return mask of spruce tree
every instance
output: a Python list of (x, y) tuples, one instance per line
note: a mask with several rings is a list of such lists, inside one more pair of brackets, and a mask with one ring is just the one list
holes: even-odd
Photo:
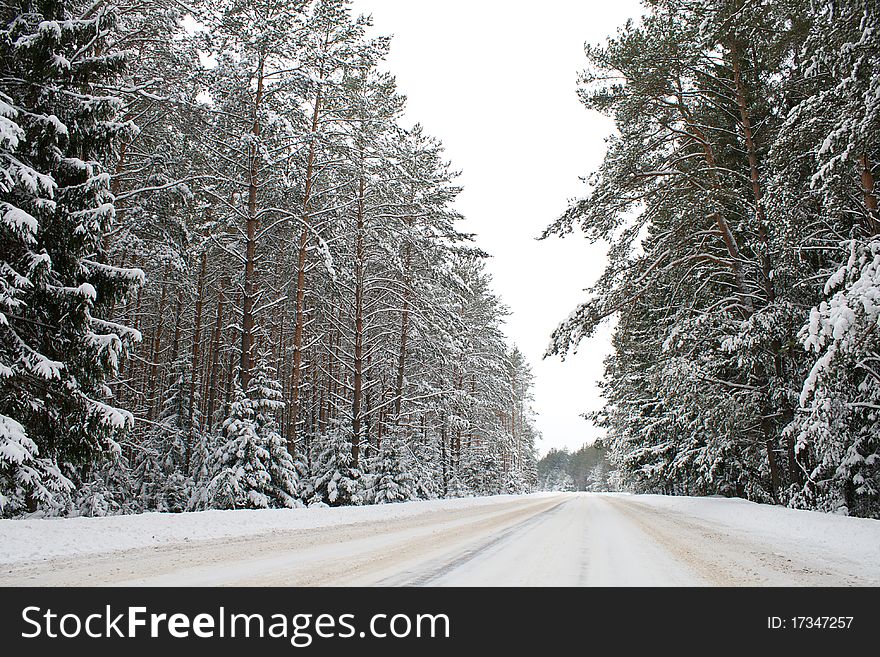
[(257, 355), (255, 366), (247, 394), (253, 409), (256, 432), (269, 456), (268, 466), (272, 485), (270, 496), (272, 506), (292, 508), (301, 506), (301, 493), (300, 478), (303, 467), (288, 450), (287, 443), (283, 440), (279, 431), (277, 416), (285, 407), (281, 385), (277, 380), (270, 365), (268, 352), (261, 350)]
[(415, 493), (411, 471), (406, 457), (405, 446), (398, 436), (389, 436), (382, 442), (377, 459), (375, 470), (376, 480), (374, 486), (373, 503), (382, 504), (408, 501), (415, 498)]
[(140, 445), (135, 461), (134, 475), (142, 509), (166, 512), (180, 512), (186, 510), (193, 491), (193, 449), (202, 443), (199, 415), (196, 410), (190, 408), (190, 360), (182, 356), (174, 365), (171, 383), (157, 421), (153, 424)]
[(223, 439), (219, 444), (213, 457), (213, 475), (206, 492), (211, 508), (230, 509), (248, 508), (252, 509), (269, 508), (272, 498), (272, 476), (270, 472), (270, 453), (258, 434), (253, 406), (236, 380), (234, 391), (234, 399), (230, 406), (229, 414), (223, 424)]
[(329, 506), (360, 505), (363, 501), (362, 482), (362, 471), (353, 465), (352, 444), (352, 435), (350, 427), (336, 423), (319, 440), (313, 466), (315, 474), (311, 483), (312, 493), (309, 504), (325, 504)]
[(143, 278), (139, 271), (112, 267), (105, 262), (102, 242), (114, 219), (113, 197), (104, 165), (119, 139), (133, 128), (116, 117), (120, 102), (105, 91), (124, 65), (124, 55), (107, 48), (107, 36), (114, 19), (112, 8), (100, 7), (82, 19), (75, 4), (60, 0), (22, 0), (3, 3), (0, 15), (0, 252), (0, 428), (0, 513), (9, 514), (25, 509), (55, 512), (67, 507), (66, 493), (100, 453), (119, 454), (118, 436), (133, 421), (130, 413), (114, 407), (105, 381), (116, 372), (129, 343), (138, 340), (137, 332), (104, 319), (107, 309)]

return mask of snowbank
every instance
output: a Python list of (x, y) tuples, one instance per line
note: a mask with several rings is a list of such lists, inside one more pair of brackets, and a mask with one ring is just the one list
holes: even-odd
[(754, 503), (742, 499), (682, 497), (651, 495), (627, 496), (627, 500), (708, 522), (725, 532), (773, 547), (787, 555), (806, 558), (831, 565), (845, 560), (875, 569), (880, 562), (880, 520), (856, 518)]
[[(521, 498), (521, 496), (497, 496), (425, 501), (358, 507), (217, 511), (175, 514), (151, 513), (135, 515), (89, 518), (53, 518), (0, 520), (0, 564), (42, 560), (60, 557), (69, 557), (197, 541), (258, 535), (278, 531), (295, 531), (374, 521), (398, 519), (450, 509), (495, 505)], [(554, 495), (547, 493), (538, 493), (528, 497)]]

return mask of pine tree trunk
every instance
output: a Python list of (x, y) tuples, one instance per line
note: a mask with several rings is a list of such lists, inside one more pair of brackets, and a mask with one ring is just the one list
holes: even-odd
[(221, 278), (217, 304), (216, 319), (211, 351), (211, 361), (207, 397), (206, 421), (208, 426), (213, 429), (214, 415), (216, 408), (216, 404), (219, 393), (220, 357), (224, 312), (226, 279)]
[(259, 114), (263, 97), (264, 73), (264, 63), (261, 59), (257, 73), (257, 85), (254, 106), (253, 124), (251, 134), (254, 139), (250, 146), (249, 161), (248, 202), (246, 226), (246, 250), (243, 289), (240, 376), (242, 388), (246, 390), (249, 382), (252, 360), (254, 321), (253, 313), (257, 289), (255, 272), (256, 250), (256, 234), (259, 222), (257, 211), (258, 177), (259, 169), (258, 141), (261, 134)]
[(326, 399), (325, 420), (324, 431), (333, 417), (332, 408), (334, 391), (335, 365), (336, 356), (335, 352), (336, 334), (331, 331), (329, 335), (330, 344), (328, 358), (328, 376), (326, 384), (327, 388)]
[[(312, 116), (311, 129), (311, 139), (307, 158), (302, 220), (303, 226), (300, 233), (297, 258), (296, 298), (293, 353), (292, 384), (290, 406), (291, 421), (288, 436), (288, 451), (294, 452), (299, 412), (299, 399), (301, 380), (303, 335), (305, 321), (304, 314), (305, 276), (308, 250), (310, 217), (316, 149), (316, 135), (318, 131), (323, 89), (321, 85), (324, 78), (324, 68), (322, 63), (319, 76), (319, 84)], [(324, 46), (329, 42), (329, 33)]]
[[(338, 416), (338, 409), (336, 401), (339, 394), (341, 361), (342, 335), (341, 329), (335, 332), (335, 343), (333, 346), (333, 365), (331, 366), (330, 391), (328, 402), (328, 420), (335, 420)], [(338, 326), (342, 325), (344, 311), (340, 305), (338, 312)]]
[[(739, 50), (735, 42), (731, 42), (730, 48), (737, 103), (740, 115), (740, 124), (743, 132), (749, 164), (751, 185), (758, 229), (758, 237), (762, 252), (761, 275), (767, 303), (773, 303), (776, 297), (773, 281), (771, 276), (772, 268), (769, 239), (769, 224), (765, 213), (758, 159), (742, 75), (741, 60)], [(772, 496), (776, 496), (782, 485), (781, 471), (776, 452), (777, 439), (775, 425), (765, 418), (762, 422), (767, 457), (771, 476)], [(779, 354), (781, 347), (777, 339), (770, 345), (774, 353), (774, 366), (776, 377), (782, 377), (782, 362)], [(789, 472), (793, 476), (797, 468), (792, 456), (794, 450), (790, 451), (788, 468)], [(769, 399), (769, 388), (766, 393), (764, 415), (770, 414), (772, 405)]]
[(365, 247), (364, 242), (365, 182), (362, 175), (359, 181), (355, 253), (355, 332), (352, 417), (352, 458), (353, 466), (357, 468), (359, 456), (362, 421), (361, 413), (363, 378), (363, 360), (364, 322), (363, 311), (364, 289), (364, 263)]
[(773, 436), (771, 423), (766, 418), (761, 422), (764, 425), (763, 430), (765, 437), (765, 448), (770, 472), (771, 494), (771, 498), (775, 501), (779, 501), (778, 495), (781, 488), (781, 482), (780, 471), (776, 451), (776, 444), (772, 437)]
[(172, 341), (172, 348), (171, 357), (168, 362), (172, 364), (176, 363), (179, 354), (181, 333), (182, 329), (183, 301), (183, 296), (182, 292), (178, 292), (175, 312), (174, 327), (174, 331)]
[[(715, 224), (730, 258), (729, 265), (734, 273), (736, 284), (745, 313), (748, 317), (753, 313), (754, 308), (742, 264), (742, 256), (735, 236), (722, 212), (718, 209), (709, 216)], [(720, 191), (722, 186), (718, 173), (718, 168), (714, 150), (706, 135), (694, 120), (684, 101), (684, 93), (679, 80), (677, 107), (682, 118), (690, 132), (691, 137), (700, 144), (715, 188)]]
[[(325, 381), (316, 380), (316, 388), (320, 388), (318, 399), (318, 421), (317, 428), (320, 433), (324, 433), (326, 429), (326, 405), (328, 393), (329, 381), (329, 360), (326, 348), (320, 355), (321, 367), (325, 374)], [(332, 335), (328, 338), (332, 341)]]
[(191, 375), (189, 397), (189, 425), (193, 423), (196, 395), (196, 388), (197, 374), (200, 368), (200, 360), (202, 320), (207, 269), (207, 249), (203, 249), (200, 258), (200, 266), (197, 287), (197, 293), (194, 314), (193, 339), (191, 355)]
[(411, 245), (407, 243), (404, 264), (403, 282), (404, 286), (401, 316), (401, 323), (395, 393), (395, 425), (399, 427), (401, 418), (402, 402), (404, 390), (405, 370), (407, 354), (411, 290), (410, 289), (409, 272), (411, 265)]
[[(118, 158), (110, 184), (110, 191), (114, 198), (118, 195), (121, 188), (121, 179), (120, 175), (124, 167), (128, 143), (123, 141), (120, 145)], [(102, 249), (105, 253), (109, 253), (110, 241), (110, 233), (108, 232), (102, 236)], [(117, 221), (122, 215), (124, 208), (117, 206), (116, 211)], [(130, 120), (131, 117), (127, 117), (126, 120)]]
[(378, 454), (381, 449), (385, 419), (385, 412), (384, 408), (388, 395), (388, 390), (385, 385), (384, 376), (381, 383), (383, 392), (380, 402), (380, 410), (379, 410), (376, 422), (376, 453)]
[(768, 303), (772, 303), (775, 299), (775, 292), (771, 276), (772, 271), (769, 240), (769, 225), (765, 214), (757, 151), (754, 141), (751, 122), (742, 75), (740, 54), (735, 42), (730, 45), (737, 100), (747, 152), (750, 171), (750, 178), (756, 216), (759, 232), (759, 239), (762, 250), (762, 279)]
[[(461, 422), (457, 422), (456, 425), (453, 454), (454, 458), (454, 462), (456, 473), (460, 470), (461, 465), (462, 447), (462, 431)], [(458, 373), (456, 381), (456, 390), (460, 393), (464, 393), (464, 372), (463, 367), (460, 366), (456, 368)]]
[[(121, 187), (121, 180), (120, 175), (124, 167), (128, 143), (123, 141), (120, 145), (118, 159), (115, 167), (110, 186), (110, 190), (114, 197), (119, 194)], [(127, 120), (131, 120), (129, 116)]]
[(317, 417), (319, 410), (319, 369), (317, 359), (313, 359), (310, 364), (310, 379), (313, 384), (311, 387), (311, 402), (309, 412), (309, 419), (308, 432), (313, 434), (317, 426)]
[[(201, 331), (205, 284), (207, 268), (207, 249), (203, 249), (200, 258), (200, 266), (197, 287), (197, 291), (195, 307), (190, 369), (190, 382), (187, 426), (192, 428), (195, 418), (196, 383), (200, 365)], [(191, 434), (187, 434), (186, 438), (185, 453), (185, 463), (186, 471), (189, 472), (192, 452)]]
[(162, 335), (164, 331), (164, 327), (165, 307), (167, 299), (167, 283), (163, 283), (161, 292), (156, 321), (150, 352), (149, 367), (145, 370), (150, 373), (144, 379), (142, 388), (143, 392), (142, 395), (147, 407), (147, 414), (149, 421), (154, 418), (154, 402), (149, 393), (155, 390), (155, 382), (157, 381), (159, 365), (158, 361), (161, 345)]
[(447, 432), (446, 417), (444, 413), (440, 419), (440, 440), (442, 487), (443, 495), (445, 498), (448, 494), (448, 481), (449, 479), (447, 457)]

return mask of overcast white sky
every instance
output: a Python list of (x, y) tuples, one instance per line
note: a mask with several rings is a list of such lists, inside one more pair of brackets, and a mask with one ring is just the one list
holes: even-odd
[(542, 455), (552, 447), (576, 449), (599, 434), (580, 414), (602, 407), (596, 383), (602, 376), (602, 360), (609, 350), (609, 330), (581, 345), (579, 354), (561, 362), (559, 358), (542, 359), (552, 331), (586, 296), (583, 290), (597, 278), (604, 264), (604, 249), (590, 246), (578, 235), (538, 242), (534, 239), (566, 207), (568, 199), (582, 195), (584, 187), (579, 179), (597, 167), (604, 155), (604, 138), (612, 132), (611, 121), (585, 110), (575, 94), (577, 74), (584, 66), (583, 44), (601, 42), (629, 18), (641, 15), (638, 0), (544, 0), (539, 3), (516, 0), (354, 0), (354, 11), (373, 15), (377, 33), (394, 35), (387, 67), (396, 76), (401, 91), (409, 97), (407, 119), (422, 123), (429, 133), (441, 139), (464, 187), (457, 208), (468, 218), (462, 229), (477, 234), (478, 244), (493, 256), (488, 264), (496, 291), (512, 311), (505, 331), (527, 356), (535, 376), (535, 406), (543, 439), (539, 445)]

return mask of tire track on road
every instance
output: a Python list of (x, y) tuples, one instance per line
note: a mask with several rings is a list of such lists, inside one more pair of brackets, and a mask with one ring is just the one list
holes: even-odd
[(552, 516), (560, 511), (562, 506), (571, 500), (564, 500), (558, 502), (549, 508), (538, 513), (503, 530), (492, 538), (467, 547), (453, 556), (440, 559), (426, 565), (426, 570), (418, 574), (408, 572), (377, 582), (381, 586), (429, 586), (435, 581), (451, 573), (460, 567), (481, 556), (487, 551), (514, 539), (517, 535), (547, 521)]

